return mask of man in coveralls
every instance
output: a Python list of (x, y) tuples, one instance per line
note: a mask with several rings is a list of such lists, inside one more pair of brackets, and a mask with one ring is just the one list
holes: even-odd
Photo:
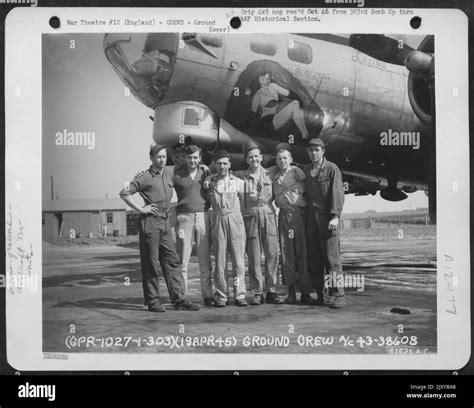
[(229, 174), (230, 166), (230, 153), (220, 150), (214, 154), (215, 167), (217, 172), (216, 176), (211, 178), (206, 185), (213, 212), (211, 235), (215, 260), (215, 270), (214, 275), (216, 307), (226, 307), (228, 293), (226, 271), (227, 253), (229, 248), (234, 275), (234, 293), (236, 306), (248, 306), (246, 301), (245, 266), (244, 262), (246, 234), (241, 211), (241, 200), (243, 199), (244, 183), (241, 179)]
[[(198, 306), (187, 299), (184, 279), (179, 267), (179, 259), (173, 244), (169, 216), (170, 203), (173, 193), (173, 184), (172, 179), (174, 166), (165, 167), (167, 159), (166, 147), (159, 145), (155, 145), (150, 148), (149, 156), (152, 164), (141, 176), (137, 177), (126, 187), (120, 192), (120, 197), (132, 208), (140, 213), (139, 222), (139, 238), (142, 280), (145, 302), (151, 312), (164, 312), (165, 308), (161, 304), (159, 298), (159, 264), (161, 266), (168, 290), (177, 310), (199, 310)], [(132, 195), (138, 192), (145, 201), (145, 206), (141, 207), (134, 202)]]
[(345, 306), (345, 301), (340, 253), (340, 242), (338, 225), (344, 202), (344, 192), (341, 172), (337, 166), (324, 157), (325, 149), (324, 142), (318, 138), (314, 138), (309, 141), (307, 150), (312, 163), (308, 164), (304, 168), (308, 201), (306, 227), (308, 250), (308, 269), (312, 283), (317, 293), (317, 305), (324, 305), (324, 295), (325, 273), (330, 276), (329, 295), (335, 296), (333, 302), (329, 304), (331, 308), (341, 308)]
[(312, 287), (307, 270), (307, 258), (304, 211), (306, 206), (305, 191), (305, 173), (297, 167), (291, 165), (292, 161), (291, 148), (287, 143), (280, 143), (276, 148), (276, 157), (277, 167), (272, 170), (273, 189), (275, 202), (280, 209), (279, 216), (279, 228), (282, 259), (282, 270), (288, 289), (288, 296), (284, 303), (296, 304), (296, 293), (295, 288), (298, 278), (301, 294), (301, 304), (308, 305), (314, 305), (314, 301), (310, 294)]
[[(249, 167), (247, 171), (233, 171), (234, 175), (243, 179), (245, 184), (243, 215), (247, 238), (247, 248), (250, 290), (254, 295), (250, 305), (259, 305), (264, 303), (263, 292), (266, 287), (266, 303), (282, 304), (283, 300), (276, 293), (279, 247), (275, 210), (272, 203), (273, 199), (272, 184), (269, 170), (262, 168), (261, 163), (263, 158), (258, 145), (253, 142), (247, 142), (243, 148), (244, 157)], [(262, 245), (265, 256), (265, 276), (263, 276), (261, 268), (261, 251)]]

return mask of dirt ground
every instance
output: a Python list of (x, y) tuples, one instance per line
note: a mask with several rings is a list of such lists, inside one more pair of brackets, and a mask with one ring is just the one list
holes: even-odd
[[(200, 293), (199, 272), (196, 257), (192, 256), (188, 274), (188, 297), (202, 306), (198, 312), (176, 311), (171, 306), (163, 281), (161, 287), (162, 300), (169, 310), (160, 314), (148, 312), (143, 304), (137, 237), (112, 237), (105, 239), (57, 240), (43, 243), (43, 351), (59, 353), (73, 352), (174, 353), (284, 353), (357, 354), (436, 353), (436, 228), (432, 226), (405, 226), (399, 227), (343, 230), (341, 240), (343, 267), (351, 287), (346, 288), (347, 308), (337, 310), (321, 307), (294, 305), (264, 305), (241, 308), (231, 305), (222, 309), (204, 306)], [(278, 293), (286, 296), (286, 286), (279, 285)]]

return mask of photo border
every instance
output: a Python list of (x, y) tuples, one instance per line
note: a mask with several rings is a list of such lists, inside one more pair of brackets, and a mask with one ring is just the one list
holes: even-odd
[[(7, 356), (9, 364), (20, 370), (85, 370), (106, 369), (155, 370), (157, 366), (166, 369), (265, 369), (270, 370), (289, 369), (302, 370), (323, 369), (458, 369), (466, 363), (470, 356), (471, 335), (470, 328), (470, 284), (469, 227), (467, 223), (458, 224), (457, 219), (469, 217), (469, 150), (464, 148), (469, 141), (468, 127), (467, 26), (465, 14), (458, 10), (444, 10), (441, 14), (435, 10), (416, 9), (416, 14), (423, 18), (423, 25), (415, 34), (434, 34), (436, 51), (436, 112), (452, 112), (452, 115), (437, 114), (437, 155), (438, 213), (437, 236), (438, 262), (437, 274), (438, 296), (438, 355), (419, 356), (341, 355), (286, 355), (230, 354), (192, 354), (134, 355), (107, 353), (68, 353), (69, 360), (43, 360), (41, 332), (42, 328), (41, 301), (41, 293), (6, 296), (7, 310)], [(33, 270), (41, 270), (41, 182), (30, 174), (41, 175), (41, 69), (31, 71), (30, 67), (41, 67), (41, 32), (53, 32), (47, 23), (53, 13), (64, 20), (69, 13), (82, 13), (89, 18), (120, 18), (121, 9), (36, 9), (16, 8), (8, 15), (6, 23), (6, 178), (6, 196), (5, 215), (8, 219), (11, 205), (13, 217), (21, 218), (27, 235), (31, 237), (35, 254)], [(339, 16), (341, 26), (331, 29), (327, 27), (328, 22), (318, 23), (318, 33), (385, 32), (407, 34), (408, 17), (391, 18), (389, 31), (387, 16), (376, 16), (377, 20), (357, 21), (358, 29)], [(459, 314), (446, 313), (446, 298), (453, 294), (447, 289), (445, 273), (455, 270), (459, 284), (455, 290)], [(176, 9), (127, 9), (127, 18), (132, 18), (132, 12), (139, 14), (135, 18), (150, 18), (150, 13), (176, 14)], [(224, 20), (233, 10), (216, 9), (211, 12)], [(20, 98), (14, 94), (17, 86), (27, 91)], [(114, 30), (106, 26), (102, 32), (125, 32), (124, 27)], [(132, 32), (149, 32), (148, 26), (141, 30), (134, 26)], [(278, 24), (278, 31), (295, 31)], [(65, 32), (89, 32), (82, 27), (76, 31), (72, 28)], [(298, 31), (310, 32), (302, 23)], [(452, 94), (453, 87), (460, 92), (455, 99)], [(452, 226), (456, 226), (456, 240), (452, 236)], [(17, 51), (31, 48), (29, 55)], [(458, 182), (458, 191), (453, 191), (453, 182)], [(442, 156), (445, 167), (440, 168), (439, 160)], [(454, 23), (446, 24), (448, 14)], [(22, 120), (28, 111), (29, 121)], [(31, 335), (24, 336), (25, 326)], [(25, 160), (32, 165), (24, 169)], [(455, 260), (442, 259), (446, 255)], [(269, 27), (267, 32), (273, 32), (274, 27)], [(452, 177), (446, 168), (457, 176)], [(453, 132), (457, 140), (453, 144)]]

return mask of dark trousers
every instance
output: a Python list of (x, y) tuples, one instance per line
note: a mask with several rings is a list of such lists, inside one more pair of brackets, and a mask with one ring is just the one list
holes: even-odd
[(310, 293), (312, 288), (312, 283), (309, 277), (307, 263), (307, 249), (305, 233), (305, 209), (297, 209), (290, 211), (284, 209), (280, 209), (279, 216), (279, 225), (280, 243), (282, 259), (282, 268), (283, 282), (291, 288), (299, 281), (300, 293), (305, 295)]
[(310, 277), (314, 288), (318, 294), (318, 298), (322, 298), (326, 279), (328, 282), (329, 294), (336, 296), (344, 296), (344, 290), (343, 285), (336, 285), (335, 282), (343, 282), (342, 269), (342, 265), (340, 257), (340, 241), (339, 230), (329, 231), (328, 226), (330, 218), (330, 214), (318, 214), (315, 208), (308, 206), (306, 210), (306, 224), (308, 271)]
[(160, 265), (167, 287), (172, 302), (179, 302), (185, 299), (186, 295), (185, 284), (182, 274), (179, 267), (180, 263), (179, 258), (172, 240), (171, 228), (169, 220), (154, 216), (148, 216), (139, 218), (139, 240), (143, 290), (146, 305), (150, 305), (159, 301), (159, 273)]

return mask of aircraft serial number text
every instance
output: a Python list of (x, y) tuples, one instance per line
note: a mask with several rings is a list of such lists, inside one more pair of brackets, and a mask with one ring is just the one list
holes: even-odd
[[(149, 336), (145, 337), (127, 336), (103, 337), (70, 335), (66, 337), (65, 342), (66, 347), (71, 350), (85, 348), (89, 349), (94, 348), (104, 349), (114, 347), (122, 348), (135, 347), (149, 347), (156, 346), (171, 349), (183, 349), (187, 347), (202, 347), (227, 348), (239, 346), (248, 347), (288, 347), (293, 344), (303, 347), (337, 346), (362, 348), (372, 346), (378, 347), (395, 346), (415, 346), (419, 343), (417, 336), (403, 336), (399, 337), (385, 336), (374, 337), (368, 336), (309, 336), (301, 335), (291, 338), (285, 335), (277, 336), (246, 336), (240, 339), (234, 336), (218, 337), (212, 335), (206, 336)], [(401, 352), (394, 352), (390, 354), (412, 354)]]

